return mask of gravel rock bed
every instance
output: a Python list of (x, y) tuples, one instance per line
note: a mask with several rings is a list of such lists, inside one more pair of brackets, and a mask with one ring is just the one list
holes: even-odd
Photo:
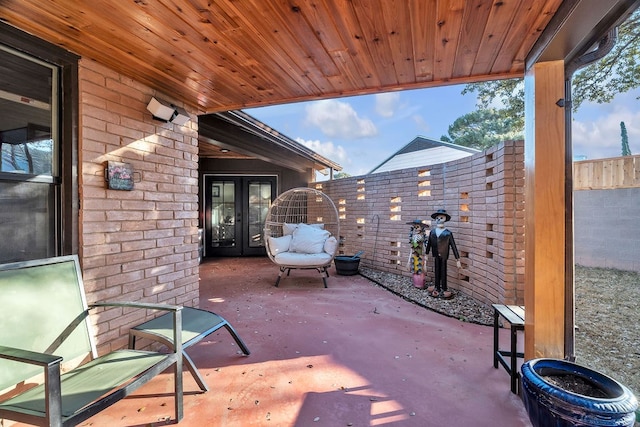
[[(575, 279), (576, 330), (575, 343), (576, 362), (601, 372), (612, 377), (629, 388), (636, 396), (640, 396), (640, 274), (636, 273), (609, 269), (576, 266)], [(451, 300), (438, 299), (428, 296), (426, 289), (414, 288), (410, 277), (381, 272), (360, 266), (360, 274), (378, 285), (403, 298), (425, 308), (465, 322), (493, 326), (493, 308), (457, 291)]]
[(418, 305), (444, 315), (456, 318), (464, 322), (475, 323), (485, 325), (493, 325), (493, 310), (490, 306), (483, 304), (468, 296), (454, 290), (454, 298), (447, 300), (430, 297), (426, 289), (421, 289), (414, 287), (411, 278), (403, 276), (374, 270), (364, 267), (360, 267), (359, 271), (361, 275), (367, 278), (380, 286), (405, 299)]

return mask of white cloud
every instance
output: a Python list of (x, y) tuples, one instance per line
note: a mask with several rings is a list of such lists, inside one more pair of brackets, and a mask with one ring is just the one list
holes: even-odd
[(371, 137), (377, 135), (378, 131), (375, 125), (371, 120), (359, 117), (357, 113), (350, 104), (336, 100), (322, 100), (307, 105), (306, 110), (306, 117), (305, 121), (319, 128), (325, 135), (342, 139), (353, 139)]
[(319, 154), (339, 164), (344, 167), (351, 163), (349, 159), (346, 150), (342, 146), (333, 144), (333, 142), (322, 142), (318, 140), (305, 140), (301, 138), (296, 138), (296, 141)]
[(620, 123), (624, 121), (627, 131), (629, 143), (632, 154), (640, 154), (640, 111), (630, 111), (626, 106), (616, 106), (606, 115), (600, 116), (593, 121), (583, 121), (575, 120), (572, 125), (572, 140), (574, 156), (584, 155), (589, 159), (616, 157), (621, 156), (621, 132)]
[(394, 116), (400, 100), (400, 94), (397, 92), (389, 92), (387, 93), (381, 93), (375, 95), (375, 107), (376, 111), (380, 116), (388, 118)]
[(411, 120), (413, 121), (417, 128), (419, 130), (424, 134), (428, 134), (431, 130), (430, 126), (420, 114), (414, 114), (411, 116)]

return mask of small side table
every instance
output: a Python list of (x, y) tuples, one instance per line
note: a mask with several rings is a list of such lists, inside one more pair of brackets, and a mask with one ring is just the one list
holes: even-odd
[[(493, 358), (494, 368), (498, 369), (498, 363), (500, 363), (511, 377), (511, 391), (518, 395), (518, 381), (519, 375), (517, 367), (517, 358), (524, 358), (524, 353), (517, 351), (517, 331), (524, 331), (524, 323), (525, 315), (524, 306), (496, 304), (493, 304), (494, 312), (494, 356)], [(499, 345), (499, 318), (502, 317), (510, 324), (510, 351), (500, 350)]]

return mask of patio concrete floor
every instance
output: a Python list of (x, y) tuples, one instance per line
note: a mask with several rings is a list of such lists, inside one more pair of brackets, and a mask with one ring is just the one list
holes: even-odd
[[(200, 307), (216, 312), (231, 323), (252, 351), (251, 356), (243, 356), (226, 330), (221, 329), (187, 350), (211, 389), (202, 394), (189, 374), (185, 373), (184, 418), (179, 426), (215, 426), (472, 426), (531, 426), (520, 398), (510, 392), (509, 377), (503, 369), (494, 369), (492, 362), (493, 328), (463, 322), (432, 312), (403, 300), (360, 276), (337, 276), (333, 267), (325, 290), (320, 275), (314, 270), (294, 271), (282, 280), (279, 289), (273, 286), (279, 270), (266, 258), (224, 258), (205, 260), (200, 269)], [(165, 426), (164, 419), (173, 417), (172, 376), (165, 373), (148, 383), (131, 396), (80, 425), (87, 426)]]

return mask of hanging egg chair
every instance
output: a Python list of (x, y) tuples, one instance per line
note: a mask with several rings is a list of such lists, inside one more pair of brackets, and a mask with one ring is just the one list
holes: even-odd
[(288, 277), (292, 269), (314, 269), (321, 273), (325, 289), (327, 285), (328, 270), (337, 252), (340, 227), (338, 213), (333, 201), (324, 193), (312, 188), (300, 187), (286, 191), (276, 198), (269, 209), (265, 222), (264, 233), (268, 257), (278, 266), (280, 271), (275, 285), (277, 287), (285, 271)]

